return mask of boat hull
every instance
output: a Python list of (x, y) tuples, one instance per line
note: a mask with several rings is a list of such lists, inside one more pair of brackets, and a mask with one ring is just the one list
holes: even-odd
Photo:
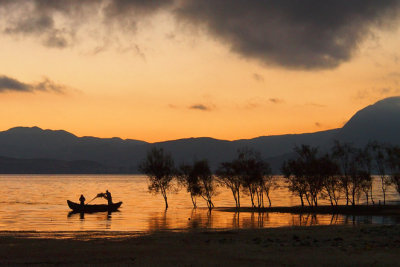
[(70, 209), (71, 209), (75, 212), (83, 212), (87, 213), (96, 212), (109, 212), (119, 210), (117, 209), (121, 206), (122, 202), (114, 203), (110, 205), (105, 204), (95, 205), (87, 205), (81, 206), (80, 204), (67, 200), (67, 203)]

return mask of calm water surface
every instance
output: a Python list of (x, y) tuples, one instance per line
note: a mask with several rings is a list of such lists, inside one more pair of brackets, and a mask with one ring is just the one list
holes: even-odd
[[(168, 195), (169, 207), (168, 211), (164, 211), (164, 203), (161, 196), (150, 194), (147, 189), (147, 177), (136, 175), (1, 175), (0, 180), (0, 231), (84, 231), (88, 230), (99, 231), (137, 231), (172, 230), (184, 230), (196, 228), (245, 228), (274, 227), (298, 225), (318, 225), (363, 223), (392, 224), (399, 223), (400, 219), (395, 217), (361, 216), (301, 215), (277, 213), (233, 213), (214, 210), (210, 215), (202, 198), (198, 200), (199, 209), (193, 210), (189, 195), (183, 190)], [(69, 209), (66, 203), (67, 199), (77, 202), (81, 193), (88, 201), (101, 192), (105, 192), (106, 188), (112, 193), (114, 202), (123, 201), (120, 211), (111, 214), (103, 213), (85, 214), (82, 218), (80, 214), (69, 214)], [(271, 194), (272, 206), (288, 206), (299, 205), (298, 198), (291, 195), (280, 180), (282, 187), (274, 190)], [(216, 207), (233, 207), (234, 203), (231, 192), (223, 188), (219, 188), (219, 194), (214, 201)], [(376, 178), (374, 186), (374, 197), (376, 202), (382, 198), (379, 188), (379, 182)], [(398, 194), (391, 188), (388, 193), (387, 199), (393, 201), (399, 201)], [(250, 199), (244, 195), (241, 200), (242, 206), (250, 206)], [(97, 199), (92, 204), (105, 203), (105, 200)]]

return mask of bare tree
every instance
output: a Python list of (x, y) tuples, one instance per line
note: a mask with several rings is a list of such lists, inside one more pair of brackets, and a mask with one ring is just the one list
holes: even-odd
[(196, 199), (199, 196), (201, 196), (201, 186), (200, 186), (198, 177), (194, 174), (193, 166), (192, 165), (184, 164), (180, 165), (177, 175), (178, 181), (178, 182), (185, 187), (188, 193), (190, 193), (191, 200), (194, 208), (197, 208)]
[(238, 157), (231, 162), (227, 162), (221, 163), (216, 173), (219, 182), (231, 190), (236, 204), (236, 208), (240, 208), (240, 192), (241, 188), (245, 188), (250, 196), (252, 207), (264, 207), (264, 193), (267, 197), (269, 202), (269, 206), (271, 206), (271, 200), (269, 196), (271, 188), (275, 185), (273, 177), (271, 174), (271, 170), (268, 163), (262, 160), (260, 154), (250, 149), (243, 148), (243, 149), (238, 150)]
[(160, 192), (164, 199), (166, 209), (168, 209), (167, 192), (171, 187), (172, 185), (171, 181), (176, 173), (173, 160), (170, 154), (165, 153), (162, 148), (153, 148), (148, 152), (145, 160), (140, 164), (139, 169), (142, 173), (146, 174), (149, 178), (149, 182), (150, 182), (148, 187), (150, 192), (158, 193)]
[[(306, 197), (308, 201), (307, 192), (307, 186), (306, 181), (304, 175), (304, 171), (303, 167), (301, 163), (298, 159), (295, 160), (293, 159), (284, 162), (282, 167), (281, 170), (283, 174), (286, 179), (286, 183), (288, 184), (288, 189), (293, 193), (298, 195), (300, 199), (301, 203), (301, 206), (304, 206), (304, 197)], [(309, 201), (308, 202), (310, 205)]]
[(388, 158), (387, 159), (388, 165), (390, 169), (390, 178), (397, 192), (400, 194), (400, 147), (398, 146), (388, 146), (387, 149), (387, 154)]
[(354, 156), (350, 162), (349, 175), (350, 178), (349, 183), (349, 190), (351, 194), (351, 202), (354, 207), (358, 201), (362, 192), (366, 193), (367, 202), (368, 200), (368, 194), (372, 188), (371, 165), (371, 159), (367, 152), (363, 149), (356, 149), (354, 152)]
[(276, 186), (276, 182), (275, 178), (272, 174), (271, 170), (269, 166), (265, 166), (265, 170), (264, 172), (262, 182), (263, 180), (262, 186), (269, 203), (269, 207), (273, 206), (272, 205), (270, 194), (271, 189), (275, 188)]
[(322, 193), (323, 196), (328, 195), (331, 205), (337, 205), (340, 198), (341, 185), (339, 177), (339, 166), (333, 161), (329, 155), (325, 155), (325, 156), (319, 159), (319, 167), (321, 174), (323, 177), (323, 184), (324, 190)]
[(377, 170), (381, 181), (381, 187), (383, 195), (383, 203), (385, 206), (386, 202), (386, 194), (387, 188), (391, 185), (391, 181), (389, 176), (386, 174), (387, 160), (388, 162), (387, 155), (387, 151), (386, 147), (382, 144), (380, 144), (377, 142), (373, 142), (368, 145), (370, 146), (372, 155), (376, 170)]
[(236, 159), (232, 162), (222, 162), (216, 172), (216, 174), (219, 183), (230, 189), (233, 195), (235, 201), (236, 209), (240, 208), (240, 200), (241, 182), (239, 165)]
[(201, 193), (202, 198), (206, 201), (208, 209), (211, 211), (211, 210), (214, 206), (212, 199), (216, 194), (216, 186), (214, 177), (212, 174), (207, 160), (202, 160), (194, 163), (193, 168), (193, 176), (197, 177), (201, 189)]
[(341, 174), (340, 178), (345, 195), (346, 199), (346, 205), (349, 205), (350, 199), (350, 194), (349, 190), (350, 182), (350, 166), (352, 159), (352, 155), (354, 151), (354, 147), (350, 144), (349, 143), (345, 143), (343, 144), (336, 140), (333, 147), (332, 148), (332, 154), (333, 158), (337, 161), (339, 166), (340, 166)]

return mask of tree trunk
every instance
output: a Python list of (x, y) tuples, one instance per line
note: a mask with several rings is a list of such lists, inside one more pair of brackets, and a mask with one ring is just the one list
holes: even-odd
[(262, 208), (264, 208), (264, 191), (261, 191), (261, 200)]
[(309, 195), (308, 194), (304, 194), (306, 195), (306, 199), (308, 203), (309, 206), (312, 206), (312, 202), (310, 202), (309, 197)]
[(168, 209), (168, 205), (166, 192), (165, 189), (161, 188), (161, 193), (164, 199), (166, 208), (164, 209)]
[(191, 194), (191, 198), (193, 206), (195, 209), (197, 208), (196, 201), (195, 197)]
[(301, 206), (304, 207), (303, 195), (300, 193), (299, 195), (301, 202)]
[(370, 189), (370, 190), (371, 204), (374, 205), (374, 202), (372, 188), (372, 183)]
[(236, 192), (232, 187), (231, 189), (235, 202), (236, 208), (238, 208), (238, 202), (236, 194)]
[(269, 203), (269, 207), (271, 207), (271, 201), (269, 195), (269, 193), (266, 193)]
[(165, 209), (169, 209), (168, 208), (167, 196), (165, 194), (164, 198), (165, 202)]
[(384, 200), (383, 201), (383, 205), (385, 205), (386, 195), (386, 190), (383, 190), (383, 196)]
[(383, 205), (385, 205), (385, 201), (386, 197), (385, 198), (386, 191), (384, 181), (384, 177), (381, 177), (381, 186), (384, 200), (383, 201)]
[(240, 208), (240, 190), (238, 187), (237, 194), (238, 208)]
[(254, 197), (252, 192), (250, 188), (249, 191), (251, 199), (251, 203), (253, 208), (255, 207), (254, 202)]
[(328, 192), (329, 197), (330, 199), (330, 203), (332, 207), (333, 205), (333, 203), (331, 193)]

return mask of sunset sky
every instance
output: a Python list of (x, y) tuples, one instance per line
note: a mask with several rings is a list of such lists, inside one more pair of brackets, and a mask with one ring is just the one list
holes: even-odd
[(130, 1), (118, 0), (57, 0), (0, 0), (0, 131), (17, 126), (37, 126), (47, 129), (63, 129), (80, 136), (115, 137), (137, 139), (152, 142), (182, 138), (206, 136), (230, 140), (277, 134), (312, 132), (341, 127), (356, 111), (385, 97), (400, 95), (400, 1), (352, 0), (255, 1), (235, 0), (136, 0)]

